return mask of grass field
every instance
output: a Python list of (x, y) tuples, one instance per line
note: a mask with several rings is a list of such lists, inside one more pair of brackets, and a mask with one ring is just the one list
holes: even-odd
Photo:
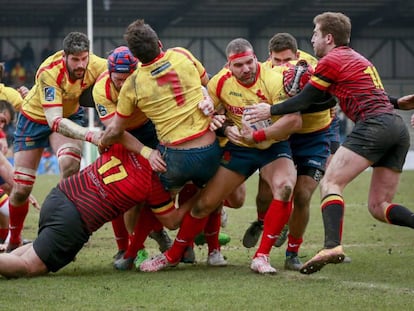
[[(133, 271), (121, 272), (113, 269), (111, 263), (116, 249), (110, 225), (106, 225), (91, 237), (89, 244), (79, 253), (76, 261), (57, 273), (32, 279), (7, 280), (0, 277), (0, 310), (239, 310), (412, 310), (414, 302), (414, 233), (411, 229), (392, 226), (375, 221), (368, 213), (366, 204), (370, 173), (366, 172), (347, 187), (345, 194), (346, 206), (343, 240), (346, 252), (353, 259), (351, 264), (328, 265), (320, 272), (309, 276), (283, 270), (284, 248), (278, 249), (274, 248), (271, 257), (272, 263), (279, 271), (277, 275), (265, 276), (254, 274), (248, 269), (254, 249), (245, 249), (240, 242), (244, 232), (255, 216), (254, 197), (256, 192), (257, 176), (253, 176), (248, 182), (248, 193), (245, 205), (241, 210), (226, 209), (229, 215), (229, 225), (222, 231), (231, 235), (232, 241), (222, 249), (228, 260), (230, 266), (223, 268), (206, 267), (206, 247), (196, 248), (198, 265), (180, 265), (165, 271), (149, 274)], [(319, 193), (315, 193), (312, 203), (311, 219), (301, 251), (302, 260), (306, 261), (322, 246), (323, 238), (322, 223), (319, 208)], [(395, 201), (414, 209), (413, 198), (414, 171), (405, 171)], [(37, 179), (34, 192), (40, 202), (57, 180), (56, 176), (42, 175)], [(31, 208), (24, 232), (24, 238), (35, 238), (38, 212)], [(151, 239), (146, 242), (150, 254), (158, 254), (158, 249)], [(169, 232), (173, 237), (176, 232)]]

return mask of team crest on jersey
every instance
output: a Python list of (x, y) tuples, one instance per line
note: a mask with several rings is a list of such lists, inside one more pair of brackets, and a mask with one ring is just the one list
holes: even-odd
[(44, 89), (45, 101), (51, 102), (55, 100), (55, 88), (53, 87), (45, 87)]
[(107, 115), (108, 111), (107, 110), (103, 105), (99, 104), (97, 107), (99, 114), (99, 115), (103, 116)]

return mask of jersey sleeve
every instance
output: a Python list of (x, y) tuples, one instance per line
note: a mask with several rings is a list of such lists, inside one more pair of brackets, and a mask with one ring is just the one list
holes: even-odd
[(88, 70), (90, 71), (92, 78), (95, 81), (104, 72), (108, 69), (107, 60), (98, 56), (94, 54), (90, 54), (90, 57), (88, 66)]
[(177, 52), (185, 55), (188, 59), (192, 61), (198, 72), (199, 74), (201, 80), (207, 73), (204, 67), (200, 61), (188, 50), (184, 48), (180, 47), (176, 47), (172, 49)]
[(12, 104), (16, 111), (18, 111), (20, 108), (23, 102), (23, 98), (22, 97), (18, 91), (10, 87), (5, 86), (3, 90), (2, 89), (2, 94), (0, 95), (0, 99), (3, 99), (7, 101), (11, 104)]
[(325, 91), (328, 89), (331, 84), (331, 81), (336, 81), (337, 74), (337, 70), (334, 68), (337, 68), (337, 65), (330, 62), (328, 58), (324, 57), (324, 58), (320, 59), (315, 69), (315, 71), (309, 82), (312, 85), (320, 90)]
[(62, 99), (62, 90), (58, 83), (56, 78), (51, 75), (48, 71), (43, 71), (38, 77), (38, 89), (40, 101), (42, 107), (47, 108), (59, 106), (63, 106)]
[(106, 120), (113, 116), (116, 111), (116, 104), (112, 97), (111, 90), (110, 79), (108, 71), (101, 74), (93, 88), (93, 98), (95, 103), (95, 107), (98, 115), (101, 120)]

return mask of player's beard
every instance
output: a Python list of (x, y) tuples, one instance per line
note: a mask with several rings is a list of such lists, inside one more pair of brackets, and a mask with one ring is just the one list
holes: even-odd
[(74, 80), (83, 79), (86, 71), (86, 68), (79, 67), (75, 69), (70, 68), (72, 67), (67, 66), (68, 73), (71, 80)]
[(257, 72), (253, 71), (248, 72), (250, 73), (242, 74), (239, 80), (242, 84), (247, 85), (249, 85), (255, 82), (256, 77), (256, 73)]

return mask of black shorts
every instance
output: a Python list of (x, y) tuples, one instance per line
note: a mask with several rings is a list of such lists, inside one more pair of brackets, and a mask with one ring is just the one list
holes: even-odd
[(74, 259), (76, 255), (88, 240), (90, 235), (85, 227), (78, 211), (71, 201), (67, 198), (65, 194), (57, 188), (53, 188), (45, 200), (40, 211), (38, 236), (33, 243), (33, 247), (36, 253), (47, 267), (49, 271), (55, 272), (70, 263)]
[(138, 128), (132, 129), (127, 131), (130, 133), (141, 142), (145, 145), (153, 149), (155, 149), (157, 146), (159, 142), (157, 138), (157, 136), (154, 124), (149, 120), (147, 122)]
[(410, 144), (410, 139), (408, 130), (402, 118), (396, 114), (383, 114), (363, 121), (358, 121), (353, 129), (344, 142), (343, 146), (349, 149), (367, 159), (373, 163), (372, 167), (386, 167), (401, 173)]

